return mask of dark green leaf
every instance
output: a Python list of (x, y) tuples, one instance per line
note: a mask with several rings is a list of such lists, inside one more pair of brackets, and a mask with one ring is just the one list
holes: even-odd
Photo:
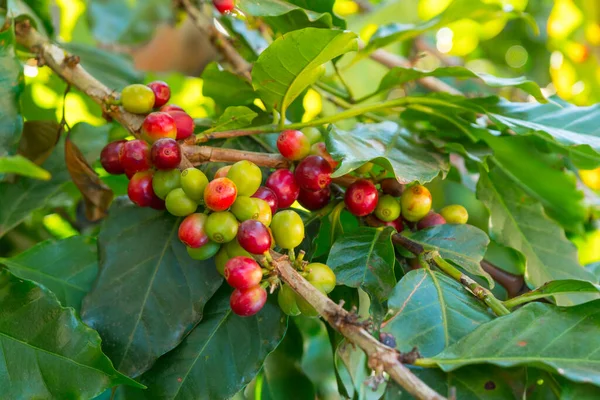
[(20, 155), (14, 155), (16, 156), (0, 157), (0, 174), (16, 174), (42, 180), (49, 180), (51, 177), (50, 173), (26, 158)]
[(486, 251), (489, 240), (488, 236), (478, 228), (468, 225), (463, 225), (445, 224), (418, 231), (408, 236), (413, 241), (419, 243), (427, 250), (437, 250), (443, 258), (451, 261), (471, 274), (477, 275), (485, 278), (492, 288), (494, 283), (491, 277), (481, 268), (480, 263)]
[(3, 390), (2, 398), (15, 399), (31, 399), (35, 398), (54, 399), (86, 399), (96, 396), (109, 387), (120, 384), (139, 385), (114, 369), (109, 359), (101, 352), (99, 335), (76, 318), (73, 309), (61, 307), (55, 296), (46, 289), (29, 281), (20, 279), (5, 270), (0, 272), (0, 360), (0, 386)]
[(561, 387), (561, 400), (595, 400), (600, 398), (600, 388), (591, 384), (575, 384), (571, 382), (566, 381)]
[(398, 350), (402, 352), (410, 351), (413, 347), (417, 347), (420, 353), (427, 357), (436, 355), (444, 349), (471, 332), (480, 325), (493, 319), (487, 308), (461, 285), (445, 275), (435, 271), (419, 269), (410, 272), (402, 278), (393, 291), (388, 300), (389, 316), (382, 325), (382, 331), (390, 333), (395, 337)]
[(285, 332), (287, 319), (282, 313), (277, 305), (270, 302), (254, 317), (240, 317), (233, 314), (229, 305), (230, 289), (224, 284), (207, 306), (205, 315), (202, 321), (184, 340), (177, 348), (158, 360), (151, 370), (141, 376), (141, 381), (149, 387), (145, 392), (137, 391), (132, 398), (155, 399), (228, 399), (249, 383), (261, 368), (265, 358), (280, 342)]
[(361, 287), (382, 302), (387, 298), (396, 282), (394, 272), (395, 256), (391, 236), (395, 232), (391, 227), (377, 228), (360, 227), (359, 229), (349, 234), (342, 236), (333, 244), (326, 264), (333, 270), (337, 278), (337, 283), (356, 288)]
[(336, 177), (344, 175), (360, 167), (365, 163), (370, 161), (394, 173), (396, 177), (401, 183), (422, 182), (429, 182), (441, 172), (445, 175), (449, 168), (447, 158), (411, 141), (409, 132), (390, 121), (377, 124), (359, 124), (350, 132), (341, 131), (333, 127), (326, 138), (327, 148), (335, 159), (341, 160), (341, 164), (331, 176)]
[[(477, 191), (478, 198), (490, 209), (491, 221), (490, 235), (499, 243), (511, 247), (523, 254), (527, 260), (525, 277), (532, 286), (538, 287), (550, 281), (572, 279), (597, 282), (596, 278), (578, 264), (576, 248), (566, 237), (560, 226), (546, 216), (540, 203), (528, 196), (507, 177), (503, 172), (496, 168), (488, 174), (481, 174), (478, 184)], [(558, 305), (570, 305), (591, 299), (591, 295), (555, 295)]]
[(210, 63), (204, 70), (202, 75), (203, 83), (203, 95), (212, 98), (216, 104), (224, 108), (231, 106), (244, 105), (252, 104), (257, 95), (254, 91), (251, 84), (246, 80), (231, 72), (219, 69), (218, 63)]
[(60, 241), (44, 241), (16, 256), (8, 259), (0, 259), (0, 263), (8, 267), (12, 274), (20, 278), (32, 280), (50, 289), (56, 296), (63, 306), (72, 307), (79, 312), (83, 298), (90, 289), (98, 271), (98, 266), (96, 244), (83, 236), (74, 236)]
[(241, 106), (233, 106), (227, 108), (216, 123), (211, 129), (213, 131), (222, 131), (243, 128), (249, 126), (258, 114), (247, 107)]
[(506, 302), (506, 306), (513, 305), (517, 305), (558, 294), (573, 293), (600, 293), (600, 285), (595, 284), (587, 281), (579, 280), (558, 280), (556, 281), (551, 281), (532, 291), (511, 299)]
[(0, 27), (0, 156), (12, 155), (16, 153), (23, 126), (23, 120), (19, 110), (19, 99), (20, 95), (23, 90), (23, 82), (22, 66), (15, 54), (15, 40), (13, 24), (9, 23)]
[(84, 300), (82, 315), (87, 324), (98, 330), (103, 340), (103, 347), (118, 369), (131, 376), (136, 376), (150, 368), (157, 358), (177, 346), (183, 338), (202, 318), (204, 306), (223, 281), (216, 271), (213, 260), (200, 262), (189, 258), (184, 245), (178, 240), (177, 231), (180, 220), (164, 213), (115, 202), (109, 211), (109, 215), (103, 226), (98, 239), (100, 260), (100, 272), (93, 289)]
[(354, 231), (359, 225), (357, 219), (345, 209), (344, 204), (340, 203), (330, 214), (320, 220), (320, 224), (318, 234), (314, 239), (315, 249), (313, 256), (314, 258), (328, 255), (331, 248), (339, 236)]
[(414, 68), (397, 67), (393, 68), (385, 75), (380, 83), (376, 93), (381, 92), (406, 83), (412, 81), (428, 77), (435, 77), (439, 78), (450, 77), (463, 79), (474, 78), (482, 81), (489, 86), (494, 87), (517, 87), (529, 94), (541, 102), (547, 102), (540, 88), (535, 82), (528, 80), (524, 77), (512, 78), (503, 78), (497, 77), (483, 73), (476, 73), (462, 66), (452, 66), (450, 67), (443, 67), (428, 71), (421, 70)]
[(504, 367), (523, 365), (535, 366), (558, 374), (576, 382), (600, 384), (600, 354), (596, 334), (600, 326), (597, 317), (600, 301), (595, 301), (572, 307), (558, 307), (548, 304), (532, 303), (506, 316), (501, 317), (481, 326), (473, 332), (445, 350), (436, 357), (425, 361), (437, 365), (445, 371), (450, 371), (466, 365), (488, 363)]
[(354, 33), (334, 30), (311, 28), (304, 29), (290, 32), (275, 40), (259, 57), (252, 70), (252, 79), (254, 87), (267, 107), (277, 109), (284, 116), (287, 108), (308, 86), (316, 81), (323, 73), (323, 64), (345, 53), (357, 50), (357, 38)]

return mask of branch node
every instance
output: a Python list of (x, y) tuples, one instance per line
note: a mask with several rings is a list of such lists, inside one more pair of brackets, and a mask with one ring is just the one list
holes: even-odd
[(400, 352), (398, 358), (401, 363), (406, 364), (414, 364), (415, 362), (418, 358), (422, 358), (422, 356), (418, 350), (418, 349), (415, 345), (409, 352), (405, 352), (405, 353)]
[(64, 60), (65, 65), (70, 68), (74, 68), (76, 66), (80, 63), (80, 57), (75, 55), (67, 55)]

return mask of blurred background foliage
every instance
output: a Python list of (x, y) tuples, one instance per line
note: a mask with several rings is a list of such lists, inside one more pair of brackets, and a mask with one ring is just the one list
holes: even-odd
[[(386, 50), (405, 56), (417, 68), (430, 69), (445, 65), (463, 65), (475, 71), (503, 77), (525, 76), (541, 85), (546, 95), (556, 95), (578, 105), (589, 105), (600, 101), (600, 2), (596, 0), (485, 0), (485, 2), (501, 4), (505, 10), (523, 11), (532, 16), (539, 28), (538, 35), (525, 20), (502, 17), (484, 23), (465, 18), (459, 19), (410, 41), (389, 45)], [(39, 13), (35, 24), (80, 57), (83, 66), (109, 87), (120, 90), (127, 84), (161, 79), (168, 82), (173, 92), (172, 102), (183, 107), (196, 119), (211, 118), (220, 106), (203, 94), (202, 70), (216, 55), (190, 21), (174, 9), (169, 0), (49, 0), (49, 13)], [(43, 120), (59, 122), (63, 116), (74, 132), (75, 140), (94, 163), (101, 148), (108, 141), (128, 135), (119, 125), (105, 121), (98, 106), (81, 94), (72, 91), (65, 95), (66, 84), (45, 68), (38, 68), (35, 59), (29, 59), (24, 66), (25, 85), (21, 97), (21, 110), (25, 121)], [(59, 191), (54, 191), (38, 210), (10, 229), (0, 240), (0, 253), (7, 256), (20, 252), (43, 239), (68, 237), (80, 231), (95, 233), (96, 226), (83, 220), (79, 193), (73, 185), (65, 180)], [(383, 25), (391, 23), (415, 24), (435, 17), (444, 11), (454, 0), (335, 0), (334, 12), (346, 20), (348, 29), (358, 32), (365, 43)], [(249, 60), (267, 46), (270, 38), (261, 34), (261, 25), (250, 16), (215, 16), (226, 31), (234, 37), (234, 43)], [(366, 95), (388, 70), (375, 62), (365, 59), (362, 63), (344, 62), (341, 72), (356, 98)], [(309, 90), (302, 100), (289, 110), (300, 114), (302, 121), (336, 111), (335, 107), (314, 90)], [(579, 248), (582, 265), (600, 260), (600, 231), (591, 225), (586, 233), (571, 237)], [(93, 166), (117, 195), (124, 194), (126, 187), (125, 177), (108, 176), (97, 162)], [(591, 195), (600, 188), (600, 170), (580, 171), (580, 177)], [(475, 80), (451, 82), (465, 93), (493, 93)], [(10, 12), (19, 15), (35, 2), (24, 0), (9, 0), (7, 6)], [(528, 101), (523, 93), (506, 87), (500, 94), (513, 100)], [(419, 91), (415, 86), (390, 94), (400, 97), (404, 90)]]

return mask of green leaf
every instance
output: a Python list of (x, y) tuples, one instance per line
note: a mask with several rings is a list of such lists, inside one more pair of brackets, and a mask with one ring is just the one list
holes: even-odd
[(600, 353), (596, 334), (600, 327), (597, 317), (600, 301), (594, 301), (582, 305), (571, 307), (557, 307), (549, 304), (531, 303), (508, 315), (501, 317), (481, 326), (434, 358), (422, 360), (427, 364), (435, 364), (445, 371), (451, 371), (466, 365), (487, 363), (503, 367), (526, 365), (537, 367), (560, 375), (572, 381), (600, 385)]
[(276, 348), (285, 333), (287, 319), (276, 304), (268, 302), (259, 313), (251, 317), (240, 317), (232, 313), (229, 303), (231, 289), (224, 285), (207, 305), (204, 319), (184, 340), (177, 348), (159, 359), (150, 371), (141, 376), (141, 381), (149, 388), (144, 391), (136, 391), (133, 399), (175, 399), (179, 400), (190, 399), (226, 399), (231, 397), (251, 381), (261, 368), (263, 362), (267, 355)]
[(292, 31), (275, 40), (259, 57), (252, 70), (252, 81), (254, 87), (267, 107), (277, 109), (283, 116), (288, 107), (307, 87), (318, 79), (323, 71), (321, 66), (327, 62), (345, 53), (358, 50), (357, 38), (354, 33), (334, 30), (311, 28), (307, 28), (300, 30)]
[(20, 94), (23, 90), (24, 83), (22, 71), (22, 66), (15, 54), (15, 40), (13, 24), (10, 23), (0, 28), (0, 156), (12, 155), (16, 153), (23, 126), (23, 119), (20, 114), (19, 101)]
[(5, 270), (0, 272), (0, 360), (0, 386), (3, 390), (2, 398), (17, 399), (25, 398), (64, 399), (86, 399), (94, 397), (110, 386), (124, 384), (140, 387), (138, 383), (117, 372), (113, 367), (110, 360), (101, 352), (99, 335), (76, 318), (73, 309), (61, 307), (54, 295), (46, 289), (29, 281), (20, 279)]
[[(277, 31), (284, 33), (308, 27), (323, 28), (330, 28), (334, 26), (334, 18), (332, 10), (334, 0), (295, 0), (290, 1), (276, 0), (240, 0), (237, 5), (244, 13), (257, 17), (261, 17), (272, 27)], [(345, 22), (336, 17), (335, 22), (343, 29), (345, 29)]]
[(407, 236), (413, 241), (419, 243), (427, 250), (437, 250), (443, 258), (452, 262), (459, 266), (469, 273), (480, 276), (486, 279), (491, 288), (495, 284), (490, 275), (484, 271), (480, 265), (480, 261), (482, 260), (489, 242), (488, 236), (482, 231), (474, 226), (466, 225), (445, 224), (436, 226), (415, 232)]
[(383, 77), (376, 92), (378, 93), (409, 82), (427, 77), (434, 77), (441, 78), (450, 77), (462, 79), (474, 78), (479, 80), (491, 87), (516, 87), (531, 95), (537, 100), (544, 103), (547, 101), (538, 84), (524, 77), (510, 78), (502, 78), (483, 73), (476, 73), (462, 66), (452, 66), (448, 67), (442, 67), (427, 71), (414, 68), (398, 67), (394, 67)]
[(352, 131), (346, 132), (332, 127), (326, 138), (327, 148), (336, 160), (341, 160), (339, 167), (331, 176), (338, 177), (346, 174), (358, 168), (367, 162), (372, 162), (394, 173), (399, 182), (406, 183), (417, 181), (422, 183), (432, 181), (441, 171), (445, 175), (449, 169), (447, 158), (426, 148), (421, 144), (415, 144), (410, 137), (410, 133), (393, 122), (388, 121), (377, 124), (358, 124)]
[(348, 398), (362, 400), (377, 400), (382, 396), (386, 388), (384, 384), (380, 384), (375, 392), (368, 384), (368, 380), (371, 375), (371, 369), (367, 367), (367, 357), (363, 350), (344, 339), (337, 347), (335, 355), (335, 363), (340, 379)]
[(471, 332), (480, 325), (493, 319), (487, 308), (457, 282), (443, 274), (435, 271), (420, 269), (407, 273), (395, 287), (388, 300), (388, 317), (382, 325), (382, 331), (390, 333), (395, 337), (398, 351), (407, 352), (416, 347), (423, 356), (434, 356), (447, 347)]
[(43, 285), (52, 291), (64, 307), (72, 307), (79, 312), (83, 297), (89, 292), (98, 272), (98, 266), (96, 244), (83, 236), (74, 236), (60, 241), (46, 241), (39, 243), (26, 251), (8, 259), (0, 259), (0, 263), (4, 264), (10, 270), (12, 274), (20, 278), (31, 280)]
[(406, 24), (394, 23), (380, 27), (371, 38), (362, 53), (366, 55), (370, 53), (378, 48), (386, 46), (392, 43), (411, 39), (433, 29), (438, 29), (452, 22), (464, 19), (469, 19), (479, 22), (488, 22), (496, 20), (500, 18), (524, 18), (532, 27), (537, 33), (537, 27), (533, 18), (522, 12), (514, 10), (506, 12), (501, 3), (486, 2), (485, 0), (454, 0), (444, 11), (435, 17), (427, 21), (417, 24)]
[(203, 95), (212, 98), (216, 104), (224, 108), (231, 106), (244, 105), (252, 104), (254, 99), (258, 97), (251, 85), (248, 81), (233, 73), (225, 70), (221, 70), (217, 63), (210, 63), (204, 70), (202, 75), (203, 83)]
[(91, 46), (79, 43), (71, 42), (62, 45), (66, 50), (80, 57), (81, 65), (92, 75), (101, 82), (111, 89), (116, 90), (120, 90), (126, 86), (135, 83), (142, 83), (145, 74), (135, 69), (132, 60), (122, 55), (100, 49), (96, 46)]
[(92, 290), (84, 300), (82, 311), (83, 320), (98, 331), (103, 339), (103, 348), (119, 370), (131, 376), (136, 376), (150, 368), (156, 359), (178, 345), (186, 334), (202, 319), (204, 306), (217, 289), (222, 281), (216, 270), (213, 260), (200, 262), (189, 258), (184, 245), (178, 240), (177, 231), (180, 220), (165, 213), (137, 207), (123, 202), (114, 202), (103, 225), (98, 238), (100, 272)]
[(60, 192), (65, 185), (69, 180), (69, 175), (64, 165), (64, 154), (62, 144), (55, 148), (53, 153), (42, 166), (46, 170), (53, 176), (49, 181), (42, 181), (29, 178), (20, 178), (16, 183), (0, 182), (0, 221), (0, 237), (12, 229), (30, 215), (30, 213), (45, 206), (56, 194)]
[(521, 304), (539, 299), (549, 297), (561, 293), (600, 293), (600, 285), (595, 284), (587, 281), (579, 280), (558, 280), (549, 282), (534, 290), (506, 301), (505, 304), (508, 307), (512, 307), (516, 305)]
[(353, 231), (358, 228), (359, 224), (356, 218), (346, 210), (344, 204), (340, 202), (330, 214), (320, 220), (319, 230), (317, 235), (314, 239), (314, 244), (315, 248), (313, 258), (324, 256), (328, 256), (331, 248), (337, 239), (340, 236)]
[(14, 155), (16, 156), (0, 157), (0, 173), (6, 173), (15, 174), (41, 180), (48, 180), (52, 177), (50, 173), (26, 158), (20, 155)]
[[(481, 173), (477, 188), (477, 196), (490, 209), (491, 221), (490, 235), (500, 244), (511, 247), (525, 255), (527, 261), (525, 275), (527, 282), (535, 287), (539, 287), (549, 281), (570, 279), (585, 280), (596, 283), (596, 278), (578, 264), (576, 248), (565, 236), (563, 229), (556, 223), (547, 217), (540, 203), (528, 196), (518, 187), (499, 169), (495, 168), (489, 174)], [(579, 303), (590, 299), (591, 295), (555, 295), (558, 305), (570, 305)]]
[(258, 115), (258, 114), (247, 107), (241, 106), (237, 106), (233, 107), (228, 107), (221, 116), (216, 123), (209, 131), (220, 131), (237, 129), (249, 126)]
[(356, 288), (361, 287), (366, 291), (377, 298), (380, 302), (387, 298), (396, 282), (394, 272), (395, 256), (391, 236), (395, 232), (391, 227), (379, 228), (360, 227), (359, 229), (349, 234), (342, 236), (334, 243), (326, 263), (335, 272), (337, 279), (337, 283)]
[(561, 400), (595, 400), (600, 398), (600, 388), (596, 386), (589, 384), (576, 384), (566, 381), (561, 387)]

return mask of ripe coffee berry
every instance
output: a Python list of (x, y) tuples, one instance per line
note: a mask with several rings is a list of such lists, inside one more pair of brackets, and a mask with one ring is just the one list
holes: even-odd
[(175, 216), (186, 216), (191, 214), (195, 212), (197, 208), (197, 203), (187, 196), (184, 191), (180, 188), (176, 188), (167, 195), (165, 200), (166, 204), (166, 208), (168, 212)]
[(231, 258), (226, 264), (224, 270), (226, 282), (234, 288), (244, 290), (259, 285), (263, 276), (261, 267), (258, 264), (253, 258), (239, 256)]
[(228, 209), (235, 202), (237, 195), (237, 189), (235, 184), (228, 178), (218, 178), (208, 183), (204, 192), (204, 204), (210, 209), (214, 211), (223, 211)]
[(191, 167), (182, 171), (180, 175), (181, 179), (181, 186), (186, 195), (196, 202), (200, 204), (203, 200), (204, 192), (209, 182), (208, 179), (204, 173), (196, 168)]
[(194, 133), (194, 129), (195, 125), (192, 117), (184, 111), (169, 111), (168, 114), (174, 119), (177, 131), (176, 135), (176, 139), (179, 140), (186, 139)]
[(231, 166), (227, 173), (228, 178), (235, 183), (239, 195), (249, 196), (253, 195), (260, 186), (262, 179), (262, 173), (259, 167), (250, 161), (244, 160), (237, 162)]
[(267, 299), (267, 293), (265, 289), (259, 286), (256, 286), (249, 289), (242, 291), (238, 289), (234, 290), (230, 298), (230, 307), (234, 313), (240, 316), (251, 316), (259, 312), (265, 304)]
[(329, 163), (333, 170), (337, 167), (338, 163), (338, 162), (333, 159), (331, 155), (328, 151), (324, 142), (317, 142), (311, 146), (311, 149), (310, 154), (313, 155), (317, 155), (322, 157)]
[(257, 220), (247, 220), (240, 224), (237, 235), (237, 239), (240, 245), (247, 251), (253, 254), (262, 254), (271, 249), (271, 235), (267, 227)]
[(277, 196), (274, 191), (264, 186), (260, 186), (257, 190), (252, 196), (254, 198), (262, 199), (269, 205), (272, 215), (276, 213), (278, 209), (278, 200)]
[(316, 191), (321, 190), (329, 186), (331, 182), (331, 177), (332, 169), (330, 164), (322, 157), (313, 155), (302, 160), (297, 167), (294, 174), (296, 182), (301, 189), (312, 191)]
[(295, 180), (294, 175), (292, 172), (286, 169), (279, 169), (270, 175), (266, 182), (266, 186), (274, 192), (278, 199), (278, 204), (279, 208), (287, 208), (291, 206), (298, 197), (300, 189)]
[(282, 284), (278, 293), (278, 302), (279, 306), (283, 312), (287, 315), (292, 316), (296, 316), (300, 315), (300, 311), (298, 308), (296, 301), (296, 294), (292, 288), (285, 284)]
[(143, 139), (150, 143), (154, 143), (157, 139), (166, 138), (176, 139), (177, 135), (177, 130), (174, 119), (169, 114), (161, 112), (154, 112), (147, 115), (142, 124), (141, 131)]
[(374, 211), (378, 202), (378, 193), (374, 184), (370, 181), (361, 179), (356, 181), (347, 188), (344, 199), (345, 205), (349, 212), (358, 217), (366, 216)]
[(427, 188), (421, 185), (417, 184), (405, 189), (401, 197), (401, 201), (402, 215), (407, 221), (414, 222), (418, 221), (427, 215), (431, 209), (432, 201), (431, 194)]
[(329, 187), (325, 187), (327, 188), (317, 191), (308, 191), (301, 188), (298, 198), (298, 202), (305, 208), (312, 211), (320, 209), (324, 207), (329, 203), (331, 195), (331, 191)]
[(214, 178), (214, 179), (227, 177), (227, 175), (231, 167), (230, 165), (219, 168), (215, 173)]
[(212, 241), (208, 241), (204, 246), (197, 248), (186, 247), (189, 256), (193, 259), (198, 260), (206, 260), (211, 258), (215, 256), (219, 251), (222, 245)]
[(385, 222), (390, 222), (396, 220), (400, 216), (401, 212), (401, 208), (398, 200), (390, 195), (385, 195), (379, 198), (377, 205), (375, 209), (375, 215), (381, 220)]
[(108, 173), (113, 174), (123, 174), (125, 170), (122, 165), (120, 158), (123, 146), (123, 144), (127, 141), (123, 140), (119, 140), (107, 144), (103, 149), (100, 156), (100, 161), (103, 167)]
[(147, 86), (142, 84), (132, 84), (125, 87), (121, 93), (121, 98), (120, 96), (121, 103), (124, 109), (129, 112), (139, 114), (145, 114), (151, 111), (154, 106), (155, 100), (155, 96), (153, 90)]
[(146, 85), (153, 91), (155, 96), (154, 107), (155, 108), (163, 107), (162, 106), (167, 103), (170, 98), (171, 94), (170, 88), (166, 82), (160, 81), (154, 81)]
[(286, 130), (281, 132), (277, 140), (277, 147), (282, 156), (292, 161), (301, 160), (309, 154), (311, 146), (309, 140), (301, 131), (293, 130)]
[(120, 160), (122, 166), (127, 173), (132, 175), (137, 172), (148, 170), (151, 166), (150, 155), (150, 146), (143, 140), (136, 139), (123, 143)]
[(159, 111), (168, 113), (172, 111), (183, 111), (185, 110), (181, 107), (177, 105), (173, 104), (166, 104), (159, 109)]
[(154, 166), (160, 170), (168, 170), (176, 168), (181, 161), (181, 151), (178, 143), (173, 139), (167, 138), (158, 139), (151, 147), (151, 159)]
[(289, 210), (277, 212), (273, 217), (271, 227), (277, 245), (285, 249), (292, 249), (298, 246), (304, 238), (305, 233), (304, 230), (304, 224), (300, 216), (295, 211)]
[(155, 172), (153, 178), (152, 183), (155, 194), (161, 199), (165, 199), (168, 194), (173, 190), (180, 187), (180, 174), (179, 170), (173, 169), (171, 170), (160, 170)]
[(234, 8), (234, 0), (213, 0), (213, 3), (216, 9), (222, 14), (228, 13), (232, 11)]
[(417, 222), (417, 227), (419, 230), (424, 229), (438, 225), (441, 225), (446, 224), (446, 219), (445, 221), (444, 217), (439, 214), (432, 211), (430, 211), (427, 215)]
[(246, 196), (238, 196), (235, 201), (231, 207), (231, 211), (235, 216), (241, 222), (252, 219), (257, 219), (260, 213), (259, 206), (255, 200), (257, 200)]
[(308, 274), (306, 278), (313, 286), (323, 289), (326, 293), (330, 293), (335, 287), (336, 283), (336, 277), (334, 273), (331, 268), (324, 264), (320, 263), (311, 263), (306, 266), (306, 271), (308, 271)]
[(149, 207), (152, 203), (155, 196), (152, 186), (152, 177), (153, 175), (151, 171), (142, 171), (134, 174), (128, 184), (128, 197), (132, 202), (141, 207)]
[(259, 211), (258, 215), (255, 219), (259, 221), (269, 228), (272, 220), (272, 215), (271, 209), (266, 201), (256, 198), (252, 198), (257, 206)]
[(202, 213), (193, 213), (195, 214), (188, 215), (181, 223), (179, 227), (178, 234), (179, 239), (187, 246), (193, 248), (198, 248), (203, 246), (210, 241), (205, 231), (205, 226), (208, 216)]
[(452, 224), (466, 224), (469, 217), (468, 212), (464, 206), (458, 205), (450, 205), (443, 208), (440, 212), (441, 216), (445, 219), (447, 223)]
[(218, 243), (226, 243), (235, 239), (238, 231), (238, 221), (232, 213), (227, 211), (223, 211), (221, 212), (215, 212), (209, 215), (205, 225), (205, 230), (210, 239)]

